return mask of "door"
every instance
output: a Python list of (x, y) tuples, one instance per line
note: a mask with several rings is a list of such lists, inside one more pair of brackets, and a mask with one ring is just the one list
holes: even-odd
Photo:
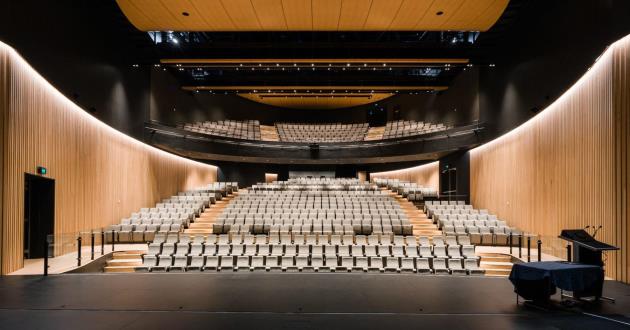
[(39, 176), (26, 173), (25, 178), (24, 207), (24, 258), (28, 259), (43, 258), (47, 252), (45, 249), (45, 244), (48, 235), (54, 234), (55, 180)]

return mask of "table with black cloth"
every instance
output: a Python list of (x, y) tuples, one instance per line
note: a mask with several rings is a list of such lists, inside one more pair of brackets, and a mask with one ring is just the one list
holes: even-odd
[(556, 287), (566, 291), (572, 291), (575, 298), (586, 297), (592, 297), (601, 298), (604, 275), (603, 268), (598, 266), (566, 262), (557, 262), (537, 262), (514, 264), (509, 277), (515, 288), (515, 292), (520, 296), (527, 300), (548, 300), (550, 296), (556, 293)]

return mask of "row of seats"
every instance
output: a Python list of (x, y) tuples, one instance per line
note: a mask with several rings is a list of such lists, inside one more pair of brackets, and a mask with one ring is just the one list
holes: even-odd
[(363, 141), (368, 131), (369, 127), (367, 123), (357, 124), (316, 124), (318, 125), (306, 124), (277, 123), (276, 126), (280, 141), (293, 142), (319, 143), (334, 142), (350, 142)]
[(368, 257), (377, 256), (386, 257), (390, 256), (397, 257), (418, 257), (431, 258), (435, 257), (477, 259), (473, 245), (428, 246), (404, 246), (396, 245), (392, 246), (370, 245), (320, 245), (246, 244), (216, 244), (184, 243), (170, 244), (166, 243), (160, 244), (152, 243), (149, 247), (147, 255), (159, 255), (192, 256), (198, 255), (221, 256), (231, 255), (236, 256), (271, 256), (276, 255), (285, 256), (308, 255), (312, 256), (316, 255), (353, 256), (363, 256)]
[(135, 269), (139, 272), (152, 272), (215, 271), (267, 271), (290, 272), (362, 272), (385, 273), (408, 273), (454, 275), (484, 275), (484, 270), (480, 268), (476, 260), (472, 259), (423, 258), (401, 257), (357, 257), (347, 256), (343, 257), (331, 256), (232, 256), (159, 256), (159, 257), (147, 255), (143, 259), (143, 265)]
[(424, 207), (426, 212), (446, 235), (469, 235), (472, 243), (476, 245), (509, 245), (509, 235), (522, 235), (518, 229), (509, 227), (506, 222), (498, 219), (496, 215), (489, 214), (487, 210), (483, 209), (475, 209), (470, 205), (465, 204), (465, 201), (428, 201)]
[(352, 245), (413, 246), (446, 246), (461, 245), (459, 246), (471, 245), (469, 236), (465, 235), (459, 236), (435, 236), (431, 238), (426, 236), (416, 237), (412, 235), (407, 236), (382, 234), (378, 235), (354, 235), (350, 234), (342, 235), (333, 235), (313, 234), (309, 235), (299, 234), (262, 234), (258, 235), (244, 234), (225, 234), (219, 235), (213, 234), (192, 236), (184, 233), (177, 233), (163, 234), (156, 234), (154, 241), (150, 244), (161, 244), (165, 243), (170, 244), (184, 243), (203, 244), (264, 244), (275, 245), (273, 244), (296, 245)]
[(394, 192), (411, 201), (421, 201), (430, 198), (434, 198), (438, 197), (438, 192), (435, 188), (429, 187), (425, 187), (417, 183), (408, 182), (397, 179), (379, 178), (374, 178), (373, 180), (375, 184), (379, 187), (386, 187), (390, 190)]
[(251, 140), (261, 140), (260, 123), (256, 120), (241, 121), (225, 120), (220, 121), (210, 121), (195, 123), (188, 123), (183, 125), (182, 128), (189, 131), (205, 134), (219, 136)]
[[(312, 233), (329, 234), (366, 234), (379, 233), (403, 235), (408, 235), (413, 232), (413, 228), (399, 204), (390, 196), (385, 194), (371, 195), (363, 195), (348, 191), (337, 191), (337, 194), (325, 196), (312, 196), (308, 191), (286, 191), (282, 190), (261, 192), (249, 191), (236, 197), (225, 209), (213, 226), (213, 233), (218, 234), (232, 232), (240, 233), (247, 232), (258, 234), (263, 233), (279, 233), (308, 234)], [(311, 182), (294, 182), (293, 185), (307, 185)]]
[(106, 241), (111, 242), (130, 243), (149, 242), (154, 240), (155, 236), (159, 234), (178, 233), (185, 228), (211, 204), (221, 199), (224, 193), (231, 193), (234, 189), (238, 189), (236, 183), (216, 182), (206, 186), (197, 188), (193, 190), (179, 193), (156, 204), (151, 208), (141, 208), (139, 212), (133, 212), (129, 218), (121, 219), (120, 223), (111, 225), (104, 229), (106, 233)]
[(385, 127), (383, 135), (383, 139), (405, 137), (409, 136), (413, 136), (436, 132), (443, 131), (449, 128), (443, 124), (436, 124), (413, 121), (400, 120), (398, 121), (388, 122)]

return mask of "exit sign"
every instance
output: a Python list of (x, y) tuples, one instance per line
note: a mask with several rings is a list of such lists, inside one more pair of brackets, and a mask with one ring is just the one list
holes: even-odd
[(46, 175), (47, 173), (47, 168), (41, 166), (37, 166), (37, 174), (42, 175)]

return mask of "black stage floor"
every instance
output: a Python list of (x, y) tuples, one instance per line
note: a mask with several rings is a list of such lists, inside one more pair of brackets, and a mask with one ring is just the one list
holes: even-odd
[(618, 299), (615, 304), (604, 302), (591, 306), (555, 308), (547, 311), (517, 305), (511, 284), (507, 279), (499, 278), (406, 275), (396, 274), (356, 274), (224, 273), (166, 274), (85, 274), (48, 276), (7, 276), (0, 278), (0, 329), (242, 329), (246, 328), (263, 329), (435, 329), (630, 329), (630, 286), (615, 282), (605, 282), (605, 295)]

